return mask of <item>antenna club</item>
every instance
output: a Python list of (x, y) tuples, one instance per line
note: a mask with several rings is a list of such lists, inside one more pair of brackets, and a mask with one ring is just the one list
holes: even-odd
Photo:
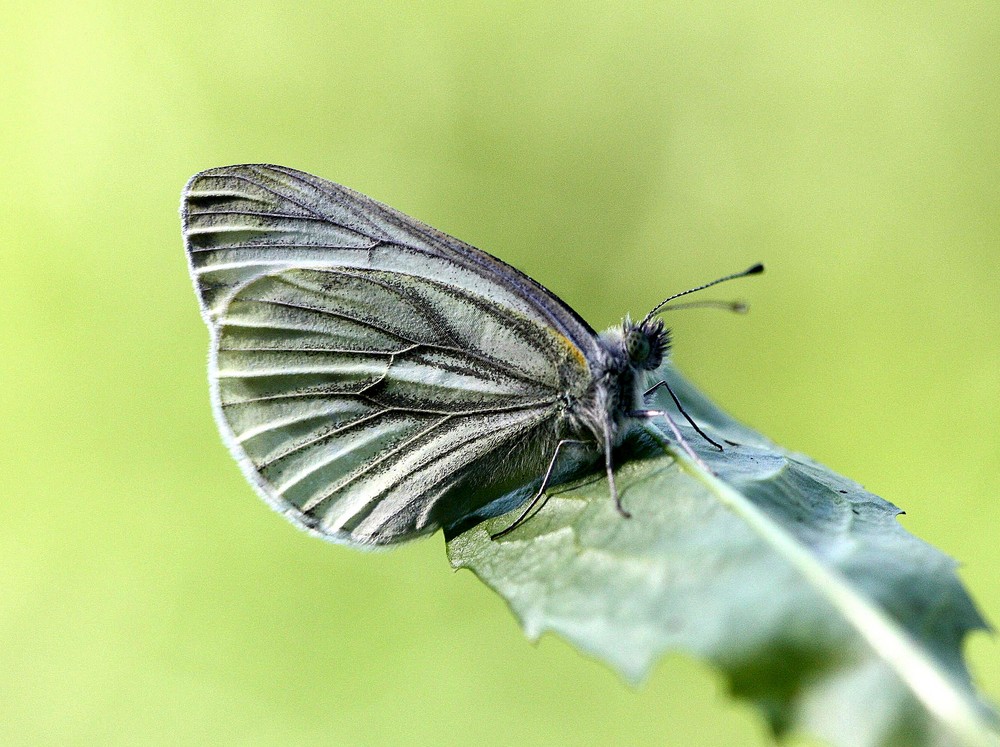
[(765, 269), (763, 263), (757, 263), (745, 271), (744, 275), (754, 275), (763, 273)]

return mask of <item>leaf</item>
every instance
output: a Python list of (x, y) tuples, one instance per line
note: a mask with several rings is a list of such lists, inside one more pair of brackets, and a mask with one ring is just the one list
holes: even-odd
[(786, 451), (727, 416), (668, 366), (665, 373), (686, 409), (714, 439), (728, 442), (722, 454), (685, 426), (684, 437), (714, 474), (705, 471), (650, 425), (654, 455), (617, 463), (616, 478), (631, 520), (617, 514), (604, 479), (553, 491), (541, 512), (496, 542), (489, 536), (511, 524), (513, 514), (493, 519), (450, 539), (448, 549), (453, 566), (468, 568), (504, 597), (532, 640), (551, 630), (618, 670), (628, 681), (639, 682), (665, 651), (683, 651), (708, 660), (726, 676), (735, 695), (755, 703), (778, 736), (799, 730), (838, 745), (999, 745), (996, 714), (976, 695), (960, 649), (967, 632), (988, 627), (955, 574), (956, 561), (906, 532), (896, 519), (900, 509), (804, 456)]

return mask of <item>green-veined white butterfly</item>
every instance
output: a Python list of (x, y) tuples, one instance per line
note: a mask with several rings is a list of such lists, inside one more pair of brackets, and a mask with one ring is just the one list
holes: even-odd
[(644, 418), (663, 414), (681, 446), (689, 449), (667, 413), (643, 409), (643, 373), (657, 369), (670, 348), (669, 332), (655, 316), (671, 299), (732, 278), (761, 272), (762, 265), (667, 298), (644, 318), (599, 334), (555, 295), (504, 262), (356, 192), (305, 173), (272, 165), (238, 165), (207, 170), (194, 176), (184, 189), (181, 210), (189, 267), (211, 337), (209, 373), (213, 411), (224, 439), (246, 476), (267, 502), (297, 525), (328, 540), (359, 546), (388, 545), (506, 511), (533, 499), (514, 525), (520, 522), (547, 488), (603, 460), (614, 501), (624, 516), (614, 484), (612, 452)]

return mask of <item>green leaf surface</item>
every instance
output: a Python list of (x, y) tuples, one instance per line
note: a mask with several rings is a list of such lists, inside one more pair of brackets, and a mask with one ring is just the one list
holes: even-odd
[(686, 427), (683, 433), (710, 473), (669, 443), (665, 423), (649, 425), (653, 455), (618, 462), (616, 476), (630, 520), (617, 514), (604, 479), (554, 489), (541, 512), (496, 542), (489, 536), (510, 524), (512, 515), (492, 519), (448, 541), (452, 565), (470, 569), (507, 601), (531, 640), (551, 630), (617, 670), (629, 681), (639, 682), (666, 651), (682, 651), (708, 660), (726, 676), (735, 695), (757, 704), (777, 735), (801, 731), (837, 745), (999, 745), (996, 715), (976, 694), (962, 656), (962, 639), (971, 630), (987, 627), (955, 573), (955, 561), (904, 530), (897, 520), (900, 509), (802, 455), (786, 451), (724, 414), (669, 366), (665, 374), (689, 412), (715, 440), (728, 442), (721, 454)]

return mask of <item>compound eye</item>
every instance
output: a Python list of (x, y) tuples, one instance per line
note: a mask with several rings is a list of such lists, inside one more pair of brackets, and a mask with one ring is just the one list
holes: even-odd
[(636, 364), (641, 364), (647, 360), (650, 354), (651, 348), (648, 337), (639, 330), (631, 330), (625, 337), (625, 350), (630, 360)]

